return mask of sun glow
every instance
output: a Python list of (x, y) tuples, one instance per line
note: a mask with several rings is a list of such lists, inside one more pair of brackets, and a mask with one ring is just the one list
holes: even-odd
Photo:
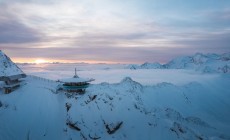
[(35, 62), (36, 64), (40, 64), (48, 62), (47, 61), (43, 59), (36, 59)]

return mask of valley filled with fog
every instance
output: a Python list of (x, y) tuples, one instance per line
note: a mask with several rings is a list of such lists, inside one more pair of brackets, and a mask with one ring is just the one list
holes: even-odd
[(94, 78), (95, 80), (92, 84), (98, 84), (103, 82), (112, 83), (117, 83), (121, 81), (124, 77), (130, 77), (134, 80), (144, 85), (151, 85), (163, 82), (167, 82), (172, 83), (177, 85), (181, 85), (186, 84), (190, 82), (207, 82), (216, 78), (221, 75), (214, 73), (203, 73), (192, 70), (180, 69), (141, 69), (133, 70), (127, 68), (127, 65), (123, 64), (26, 64), (22, 64), (18, 66), (26, 73), (30, 75), (33, 75), (54, 80), (57, 80), (66, 78), (73, 77), (75, 68), (77, 69), (77, 74), (81, 77), (85, 77)]

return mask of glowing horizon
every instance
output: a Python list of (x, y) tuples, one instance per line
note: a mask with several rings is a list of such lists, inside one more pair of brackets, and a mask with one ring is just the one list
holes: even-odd
[[(75, 60), (59, 60), (53, 59), (37, 58), (30, 58), (32, 59), (24, 58), (11, 58), (12, 61), (16, 63), (24, 63), (39, 64), (55, 63), (81, 63), (96, 64), (102, 63), (111, 64), (118, 64), (119, 62), (106, 61), (102, 61), (86, 60), (79, 61)], [(129, 62), (122, 62), (124, 63), (119, 63), (122, 64), (129, 64)]]

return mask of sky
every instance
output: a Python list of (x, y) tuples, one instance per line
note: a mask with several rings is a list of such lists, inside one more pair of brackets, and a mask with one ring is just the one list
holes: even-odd
[(0, 50), (2, 50), (16, 62), (76, 62), (99, 63), (133, 63), (156, 62), (165, 63), (176, 56), (187, 55), (191, 55), (198, 52), (205, 53), (225, 53), (230, 52), (230, 0), (0, 0)]

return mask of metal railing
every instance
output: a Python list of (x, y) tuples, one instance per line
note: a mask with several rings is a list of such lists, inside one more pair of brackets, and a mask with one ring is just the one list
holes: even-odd
[(57, 81), (45, 78), (37, 76), (31, 75), (27, 75), (27, 77), (38, 80), (43, 81), (50, 83), (57, 83)]

